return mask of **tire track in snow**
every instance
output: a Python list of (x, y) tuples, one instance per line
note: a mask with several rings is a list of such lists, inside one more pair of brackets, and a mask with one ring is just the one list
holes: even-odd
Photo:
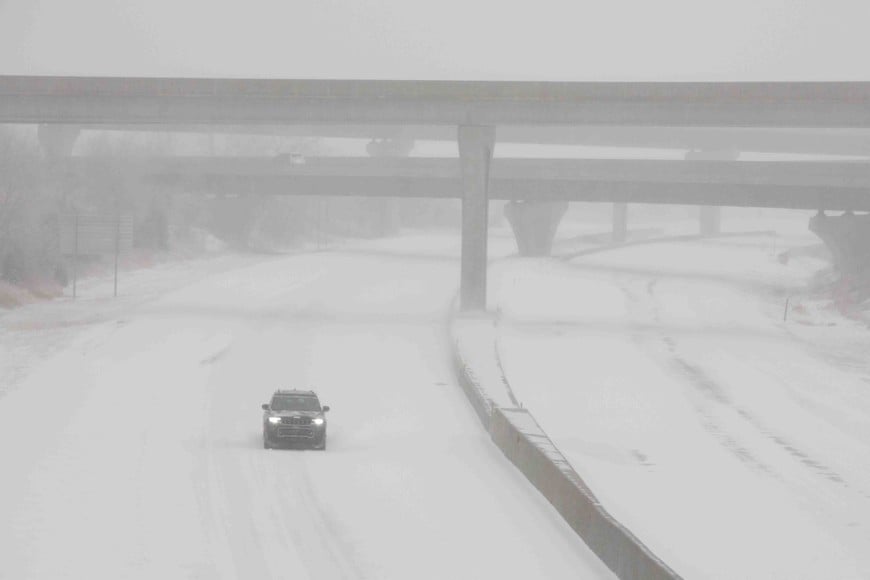
[[(224, 530), (237, 572), (236, 577), (255, 577), (281, 579), (291, 577), (318, 580), (354, 580), (361, 578), (351, 549), (341, 541), (340, 528), (322, 505), (311, 480), (305, 451), (277, 450), (263, 451), (256, 425), (249, 429), (248, 420), (243, 427), (239, 422), (238, 405), (250, 399), (241, 386), (249, 383), (250, 363), (258, 359), (258, 342), (264, 333), (273, 333), (284, 326), (283, 321), (254, 316), (239, 322), (232, 342), (221, 346), (199, 363), (211, 366), (217, 389), (209, 403), (219, 403), (210, 425), (233, 426), (229, 448), (214, 447), (212, 476), (215, 484), (213, 496), (218, 503), (216, 514), (217, 525)], [(313, 326), (308, 324), (295, 327), (300, 344), (310, 344)], [(322, 270), (287, 289), (296, 291), (316, 281)], [(284, 297), (274, 297), (259, 303), (266, 307), (276, 307)]]
[[(268, 455), (277, 456), (286, 454), (299, 455), (293, 458), (292, 469), (284, 469), (271, 478), (271, 484), (274, 491), (274, 496), (279, 498), (282, 513), (305, 512), (305, 517), (301, 519), (312, 524), (309, 529), (295, 528), (289, 530), (295, 545), (299, 547), (311, 578), (318, 580), (355, 580), (366, 577), (361, 574), (357, 558), (349, 542), (343, 541), (347, 534), (323, 505), (312, 482), (309, 470), (307, 455), (318, 451), (300, 450), (272, 450)], [(286, 489), (293, 489), (296, 495), (297, 502), (291, 502), (286, 493)]]
[[(677, 355), (677, 344), (675, 339), (662, 331), (661, 318), (655, 303), (645, 304), (632, 287), (636, 281), (619, 275), (616, 281), (630, 304), (647, 309), (642, 315), (652, 317), (653, 333), (657, 340), (662, 343), (669, 354), (664, 365), (674, 367), (677, 373), (687, 378), (690, 384), (702, 394), (706, 400), (723, 405), (728, 405), (727, 397), (721, 387), (700, 369)], [(693, 398), (692, 403), (701, 418), (700, 424), (730, 453), (740, 461), (752, 469), (778, 478), (773, 469), (730, 435), (717, 419), (711, 405), (702, 403)], [(633, 322), (633, 340), (643, 348), (650, 340), (649, 332), (644, 332)], [(646, 282), (645, 286), (646, 294), (652, 298), (658, 279), (654, 278)], [(661, 352), (656, 347), (651, 352)]]
[[(726, 389), (710, 376), (698, 365), (690, 361), (679, 352), (678, 340), (664, 331), (657, 331), (657, 338), (663, 345), (672, 366), (706, 399), (713, 405), (718, 405), (732, 412), (801, 466), (818, 476), (847, 488), (852, 487), (835, 470), (801, 450), (784, 436), (776, 433), (754, 414), (734, 401), (728, 394)], [(734, 455), (744, 463), (781, 481), (786, 481), (775, 469), (737, 441), (723, 421), (717, 419), (711, 405), (694, 404), (703, 418), (702, 424), (713, 435)], [(652, 278), (645, 283), (645, 295), (642, 299), (637, 292), (631, 289), (631, 281), (619, 283), (628, 300), (646, 311), (646, 315), (651, 317), (657, 327), (663, 328), (659, 302), (656, 297), (656, 288), (659, 282), (659, 278)], [(637, 340), (645, 340), (644, 335), (636, 334)]]

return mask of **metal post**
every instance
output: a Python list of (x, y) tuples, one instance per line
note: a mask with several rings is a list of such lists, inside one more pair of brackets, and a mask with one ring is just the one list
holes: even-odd
[(114, 268), (114, 297), (117, 297), (118, 281), (118, 263), (120, 244), (120, 226), (121, 218), (120, 207), (116, 212), (117, 219), (116, 220), (115, 243)]
[(323, 197), (320, 197), (317, 202), (317, 249), (321, 252), (324, 248), (325, 244), (324, 221), (324, 201)]
[(73, 272), (73, 298), (75, 299), (77, 295), (77, 279), (78, 261), (79, 257), (78, 253), (79, 245), (79, 215), (77, 209), (74, 214), (74, 249)]
[(324, 228), (327, 235), (326, 240), (326, 246), (328, 250), (330, 247), (328, 233), (330, 229), (330, 197), (324, 197), (325, 219), (325, 223)]
[(462, 202), (462, 223), (460, 305), (461, 310), (486, 310), (487, 252), (488, 216), (488, 188), (490, 169), (495, 141), (495, 128), (487, 126), (460, 126), (458, 130), (458, 139), (463, 193)]

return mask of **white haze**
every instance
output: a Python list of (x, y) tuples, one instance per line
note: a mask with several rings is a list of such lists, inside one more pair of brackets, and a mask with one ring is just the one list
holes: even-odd
[[(490, 202), (487, 229), (488, 310), (446, 321), (457, 306), (461, 255), (460, 200), (260, 195), (136, 174), (151, 157), (178, 156), (215, 165), (251, 156), (275, 166), (316, 165), (319, 157), (364, 157), (378, 150), (367, 137), (286, 137), (278, 127), (250, 135), (231, 127), (143, 131), (85, 125), (71, 151), (71, 169), (94, 157), (109, 170), (77, 177), (40, 153), (36, 123), (0, 128), (0, 580), (55, 578), (524, 578), (614, 578), (539, 491), (496, 448), (461, 389), (454, 357), (461, 356), (495, 404), (530, 411), (608, 511), (684, 578), (870, 578), (870, 427), (868, 298), (846, 317), (837, 273), (821, 241), (806, 226), (814, 211), (722, 207), (721, 235), (699, 236), (699, 207), (631, 203), (627, 208), (626, 244), (616, 243), (620, 205), (572, 202), (557, 229), (552, 257), (521, 257), (501, 200)], [(0, 0), (0, 75), (80, 75), (186, 77), (590, 81), (870, 81), (870, 1), (535, 0), (531, 1), (272, 0)], [(278, 388), (316, 388), (330, 409), (328, 451), (263, 450), (261, 404)], [(138, 246), (121, 254), (117, 299), (112, 255), (62, 256), (57, 225), (65, 212), (115, 214), (122, 208), (134, 217)], [(498, 141), (495, 164), (509, 158), (686, 160), (686, 148), (513, 143)], [(859, 161), (867, 157), (766, 151), (703, 151), (742, 161)], [(415, 158), (459, 157), (455, 140), (396, 141), (397, 149)]]
[(858, 0), (810, 1), (736, 0), (715, 3), (692, 0), (635, 1), (541, 0), (535, 2), (444, 0), (436, 2), (387, 1), (211, 0), (119, 2), (115, 0), (8, 0), (0, 3), (0, 74), (104, 75), (119, 76), (204, 76), (314, 78), (528, 80), (870, 80), (866, 57), (870, 48), (866, 27), (870, 17), (870, 3)]

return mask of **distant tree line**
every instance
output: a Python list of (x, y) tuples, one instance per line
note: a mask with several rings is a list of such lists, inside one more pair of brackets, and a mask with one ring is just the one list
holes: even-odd
[[(32, 134), (0, 127), (0, 281), (30, 287), (67, 284), (71, 257), (61, 255), (60, 230), (64, 217), (76, 211), (107, 214), (121, 211), (133, 215), (135, 251), (157, 254), (175, 248), (194, 249), (207, 244), (204, 237), (234, 249), (279, 251), (345, 237), (375, 237), (394, 234), (402, 227), (455, 227), (459, 221), (459, 204), (444, 200), (399, 200), (383, 198), (334, 198), (291, 196), (210, 195), (201, 191), (185, 191), (181, 186), (131, 179), (111, 169), (77, 178), (62, 173), (62, 166), (45, 158)], [(77, 143), (76, 155), (139, 156), (172, 154), (173, 144), (165, 139), (123, 139), (100, 136)], [(244, 141), (236, 144), (238, 155), (249, 155), (257, 149)], [(301, 144), (305, 153), (322, 154), (315, 141)], [(82, 260), (99, 260), (94, 256), (81, 256)], [(234, 154), (223, 149), (219, 154)]]
[(41, 276), (53, 273), (58, 266), (57, 237), (57, 199), (53, 195), (38, 151), (22, 137), (4, 129), (0, 134), (0, 279), (17, 284), (28, 283)]

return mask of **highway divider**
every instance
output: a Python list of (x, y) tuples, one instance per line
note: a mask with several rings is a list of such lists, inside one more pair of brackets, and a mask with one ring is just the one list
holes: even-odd
[(493, 441), (506, 456), (544, 496), (595, 554), (622, 580), (673, 580), (681, 578), (606, 510), (530, 413), (518, 405), (502, 369), (495, 346), (495, 321), (484, 314), (451, 318), (448, 326), (455, 369), (459, 383)]

